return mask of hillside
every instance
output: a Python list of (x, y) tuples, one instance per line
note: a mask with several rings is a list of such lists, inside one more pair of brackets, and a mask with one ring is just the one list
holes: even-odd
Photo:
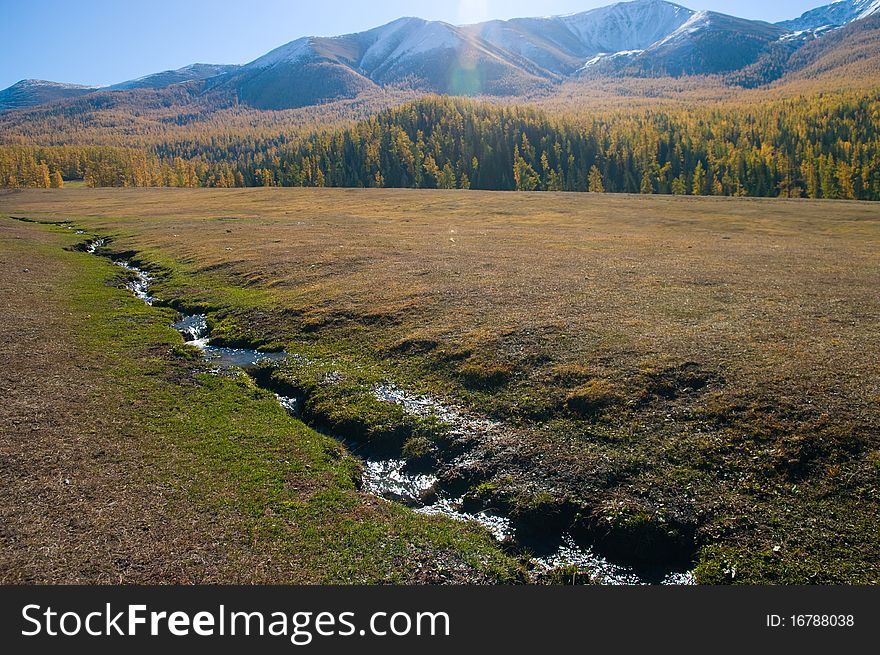
[(197, 63), (175, 70), (168, 70), (110, 86), (107, 90), (122, 90), (144, 88), (160, 89), (173, 85), (187, 82), (208, 80), (231, 73), (240, 67), (236, 65), (218, 65)]
[(34, 80), (30, 79), (21, 81), (6, 89), (0, 91), (0, 112), (45, 104), (55, 103), (65, 99), (74, 98), (92, 93), (97, 89), (93, 87), (53, 82), (44, 80)]
[(826, 35), (823, 39), (810, 42), (793, 54), (787, 65), (788, 71), (784, 81), (801, 80), (847, 80), (851, 83), (864, 82), (876, 82), (880, 77), (880, 12)]
[(798, 82), (810, 81), (819, 89), (856, 88), (874, 85), (880, 81), (880, 14), (873, 14), (837, 29), (823, 31), (820, 37), (807, 36), (805, 42), (795, 39), (783, 39), (773, 44), (750, 65), (729, 74), (725, 81), (738, 86), (754, 88), (775, 83), (775, 88), (783, 88), (787, 85), (798, 86)]
[(303, 134), (296, 138), (251, 135), (211, 142), (158, 144), (150, 148), (0, 146), (0, 183), (9, 186), (48, 186), (57, 171), (65, 179), (83, 178), (91, 186), (316, 186), (445, 188), (739, 196), (832, 198), (880, 200), (880, 127), (875, 118), (879, 102), (873, 93), (847, 93), (766, 102), (760, 105), (733, 102), (701, 108), (688, 105), (552, 115), (533, 107), (501, 106), (462, 99), (431, 97), (390, 109), (352, 125)]

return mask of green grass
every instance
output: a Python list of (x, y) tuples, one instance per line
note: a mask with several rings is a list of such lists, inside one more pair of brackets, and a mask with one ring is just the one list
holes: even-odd
[(403, 507), (366, 497), (354, 489), (360, 465), (334, 440), (315, 432), (288, 415), (271, 394), (258, 388), (247, 375), (215, 376), (200, 372), (201, 366), (170, 325), (177, 314), (172, 309), (147, 306), (119, 287), (125, 275), (106, 259), (61, 248), (80, 238), (58, 228), (33, 227), (56, 232), (55, 258), (75, 258), (77, 276), (66, 290), (72, 319), (77, 325), (78, 347), (93, 353), (105, 373), (104, 388), (94, 388), (96, 395), (109, 392), (105, 408), (137, 432), (137, 441), (156, 463), (149, 472), (150, 481), (172, 490), (177, 499), (230, 522), (228, 548), (250, 558), (257, 554), (277, 570), (259, 574), (258, 579), (315, 583), (400, 583), (437, 580), (511, 582), (524, 580), (519, 563), (502, 553), (486, 530), (470, 524), (419, 515)]

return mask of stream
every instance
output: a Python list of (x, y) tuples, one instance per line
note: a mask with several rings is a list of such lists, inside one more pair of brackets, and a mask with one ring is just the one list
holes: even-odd
[[(463, 498), (451, 496), (438, 486), (438, 477), (432, 473), (420, 473), (408, 471), (406, 459), (378, 459), (360, 456), (363, 466), (361, 490), (390, 501), (406, 505), (425, 515), (442, 515), (456, 520), (477, 522), (489, 530), (499, 542), (511, 543), (515, 538), (515, 532), (510, 518), (490, 511), (468, 512), (463, 509)], [(530, 560), (536, 572), (546, 572), (559, 567), (574, 567), (597, 582), (612, 585), (641, 585), (645, 584), (682, 585), (696, 584), (691, 571), (661, 571), (646, 575), (629, 567), (610, 562), (595, 552), (589, 544), (579, 543), (572, 535), (564, 533), (546, 541), (539, 549), (533, 549)], [(279, 362), (291, 356), (284, 352), (267, 353), (252, 349), (211, 346), (207, 316), (200, 314), (184, 315), (173, 326), (189, 345), (199, 349), (214, 374), (237, 369), (252, 370), (263, 362)], [(408, 413), (424, 417), (433, 416), (450, 426), (453, 432), (477, 434), (491, 433), (502, 427), (496, 422), (472, 416), (427, 396), (415, 395), (391, 385), (380, 385), (372, 390), (376, 398), (399, 405)], [(131, 274), (126, 287), (138, 298), (150, 306), (160, 302), (150, 291), (152, 280), (148, 273), (126, 261), (113, 261)], [(300, 399), (276, 395), (279, 403), (291, 416), (300, 417)], [(87, 244), (86, 251), (92, 254), (105, 245), (106, 240), (98, 239)], [(359, 456), (358, 447), (335, 435), (331, 435)]]

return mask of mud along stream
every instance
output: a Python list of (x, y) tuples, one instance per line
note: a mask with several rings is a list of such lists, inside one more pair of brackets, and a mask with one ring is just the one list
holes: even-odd
[[(353, 442), (342, 435), (329, 433), (362, 460), (361, 490), (392, 502), (402, 503), (421, 513), (447, 516), (456, 520), (477, 522), (487, 528), (502, 544), (528, 558), (535, 578), (555, 569), (564, 569), (569, 573), (577, 571), (580, 577), (601, 584), (658, 584), (671, 585), (694, 584), (694, 578), (687, 566), (654, 567), (649, 570), (613, 563), (598, 553), (588, 540), (549, 526), (537, 539), (533, 537), (523, 544), (513, 520), (501, 511), (474, 508), (456, 486), (445, 484), (439, 470), (413, 470), (406, 458), (365, 451), (364, 444)], [(264, 388), (273, 391), (256, 372), (298, 356), (282, 352), (263, 352), (255, 349), (212, 346), (207, 316), (202, 314), (181, 314), (180, 320), (173, 325), (189, 345), (200, 350), (212, 373), (220, 375), (242, 369)], [(389, 384), (373, 387), (372, 392), (376, 399), (400, 406), (405, 412), (414, 416), (439, 419), (464, 441), (496, 433), (505, 426), (429, 397), (413, 394)], [(151, 294), (151, 276), (128, 261), (114, 259), (114, 263), (129, 273), (127, 288), (138, 298), (150, 305), (162, 303)], [(286, 411), (302, 420), (302, 398), (276, 393), (277, 400)], [(473, 451), (467, 449), (444, 464), (445, 472), (473, 464)], [(97, 256), (110, 253), (99, 252), (106, 244), (106, 240), (99, 239), (86, 244), (86, 251)], [(327, 433), (320, 425), (309, 424), (312, 428)]]

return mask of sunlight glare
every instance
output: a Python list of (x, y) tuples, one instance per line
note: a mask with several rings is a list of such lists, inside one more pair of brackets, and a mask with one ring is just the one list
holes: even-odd
[(489, 0), (459, 0), (458, 7), (458, 24), (472, 24), (487, 21), (490, 17)]

